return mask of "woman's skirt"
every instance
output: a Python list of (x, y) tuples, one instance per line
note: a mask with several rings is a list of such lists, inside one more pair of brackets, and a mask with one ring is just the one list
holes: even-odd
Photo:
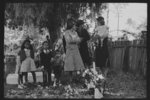
[(85, 69), (84, 68), (83, 60), (82, 59), (80, 55), (79, 50), (78, 48), (73, 48), (75, 49), (67, 49), (65, 60), (64, 72), (65, 71), (77, 71)]

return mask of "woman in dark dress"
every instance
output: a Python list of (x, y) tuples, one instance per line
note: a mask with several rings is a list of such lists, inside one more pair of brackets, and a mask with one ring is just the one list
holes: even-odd
[(100, 68), (104, 73), (104, 69), (106, 69), (107, 65), (106, 65), (108, 62), (108, 55), (109, 57), (108, 47), (107, 42), (108, 44), (108, 28), (105, 24), (104, 19), (103, 17), (99, 17), (98, 19), (97, 17), (97, 23), (98, 23), (95, 29), (95, 33), (96, 33), (95, 37), (99, 40), (97, 40), (97, 45), (95, 50), (96, 64), (97, 67), (101, 67)]
[(100, 40), (99, 41), (98, 45), (97, 45), (95, 50), (96, 62), (96, 66), (101, 68), (102, 69), (105, 67), (108, 59), (108, 45), (107, 47), (108, 38), (105, 38), (103, 41), (103, 46), (100, 45), (102, 44)]
[(81, 39), (81, 42), (79, 44), (79, 49), (83, 62), (86, 68), (88, 65), (88, 67), (92, 64), (91, 59), (89, 54), (87, 41), (90, 40), (90, 36), (87, 30), (83, 27), (84, 23), (83, 20), (78, 20), (76, 25), (77, 27), (77, 31), (78, 35)]

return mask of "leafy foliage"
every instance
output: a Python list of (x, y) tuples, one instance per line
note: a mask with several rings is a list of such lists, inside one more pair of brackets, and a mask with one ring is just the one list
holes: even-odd
[[(27, 3), (29, 4), (21, 3), (10, 3), (6, 4), (5, 13), (5, 24), (7, 24), (8, 23), (9, 27), (11, 27), (14, 29), (19, 26), (21, 26), (25, 25), (29, 27), (31, 26), (29, 25), (34, 25), (34, 26), (39, 28), (40, 29), (44, 27), (47, 27), (49, 31), (52, 41), (53, 43), (60, 35), (60, 28), (65, 26), (67, 18), (72, 17), (74, 17), (74, 19), (78, 19), (82, 14), (84, 14), (87, 8), (90, 8), (91, 11), (95, 13), (99, 13), (99, 11), (105, 7), (100, 3), (73, 3), (69, 2), (71, 3)], [(8, 21), (8, 19), (9, 20), (9, 24)]]

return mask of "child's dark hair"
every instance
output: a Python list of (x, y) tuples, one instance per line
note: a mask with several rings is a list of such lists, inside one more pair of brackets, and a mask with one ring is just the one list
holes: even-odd
[(103, 17), (101, 16), (97, 18), (97, 20), (101, 25), (105, 25), (105, 22)]
[(75, 24), (74, 23), (75, 21), (71, 18), (67, 20), (67, 30), (71, 29)]
[(25, 43), (28, 42), (29, 42), (30, 46), (29, 49), (32, 50), (33, 50), (33, 48), (30, 42), (31, 41), (27, 39), (25, 40), (24, 41), (21, 46), (21, 50), (23, 50), (25, 47)]

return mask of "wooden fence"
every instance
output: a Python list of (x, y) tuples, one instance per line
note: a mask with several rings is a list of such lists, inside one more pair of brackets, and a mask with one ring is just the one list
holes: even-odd
[[(108, 43), (109, 53), (110, 67), (115, 69), (120, 70), (120, 69), (126, 71), (131, 72), (137, 74), (144, 75), (144, 76), (146, 75), (147, 59), (146, 42), (142, 40), (136, 40), (134, 41), (121, 41), (111, 42), (109, 41)], [(16, 57), (14, 56), (6, 56), (7, 60), (6, 63), (7, 67), (10, 71), (10, 73), (14, 73), (15, 71), (16, 62), (15, 61)]]
[(120, 70), (120, 69), (127, 72), (132, 72), (134, 74), (139, 74), (144, 76), (146, 75), (147, 59), (146, 42), (147, 41), (141, 40), (135, 40), (133, 41), (122, 41), (110, 42), (110, 41), (108, 42), (109, 54), (110, 65), (111, 67), (112, 68)]

